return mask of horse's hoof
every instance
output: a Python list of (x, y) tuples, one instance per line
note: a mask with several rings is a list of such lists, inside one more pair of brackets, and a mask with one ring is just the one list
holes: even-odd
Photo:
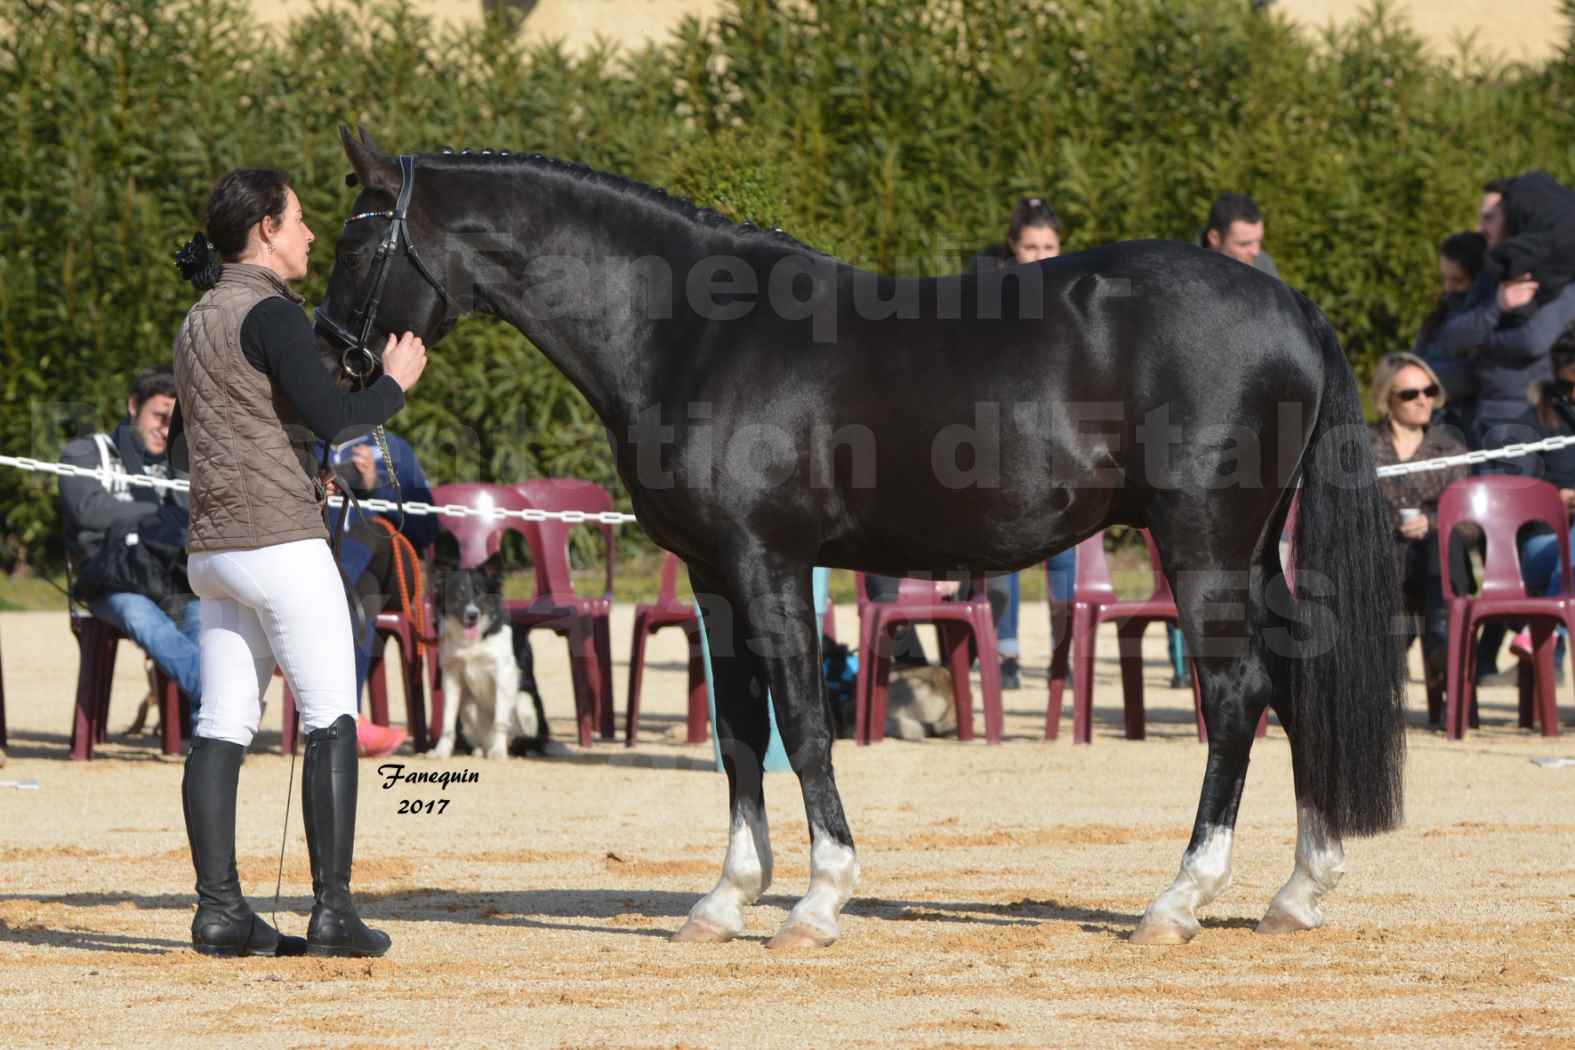
[(732, 932), (704, 920), (690, 917), (680, 929), (673, 934), (671, 941), (683, 943), (709, 943), (716, 944), (728, 942), (735, 936)]
[(1150, 920), (1146, 918), (1136, 928), (1130, 938), (1132, 943), (1143, 945), (1175, 945), (1188, 943), (1195, 937), (1198, 931), (1197, 927), (1189, 928), (1173, 921), (1161, 920)]
[(1274, 935), (1301, 932), (1317, 928), (1322, 924), (1322, 917), (1316, 917), (1311, 920), (1297, 916), (1286, 910), (1271, 907), (1255, 929), (1257, 934)]
[(766, 948), (773, 950), (789, 950), (809, 948), (820, 948), (828, 946), (837, 939), (836, 934), (828, 934), (801, 923), (791, 923), (784, 926), (766, 942)]

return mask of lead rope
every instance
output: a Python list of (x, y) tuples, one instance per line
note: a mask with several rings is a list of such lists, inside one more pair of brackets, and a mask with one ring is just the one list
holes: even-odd
[(288, 828), (288, 820), (293, 793), (295, 761), (295, 750), (292, 745), (290, 771), (287, 781), (287, 795), (281, 837), (280, 855), (272, 913), (273, 924), (276, 931), (281, 928), (277, 915), (280, 899), (284, 859)]
[[(296, 752), (291, 739), (291, 761), (287, 784), (286, 803), (282, 823), (280, 855), (276, 877), (276, 887), (271, 916), (275, 930), (280, 929), (277, 914), (282, 888), (282, 874), (286, 851), (290, 806), (292, 801)], [(347, 602), (352, 612), (361, 611), (338, 557), (340, 540), (351, 505), (358, 503), (353, 492), (347, 489), (331, 543), (331, 549), (346, 592)], [(402, 530), (405, 517), (402, 500), (402, 490), (392, 460), (383, 426), (379, 425), (373, 431), (383, 458), (384, 471), (394, 491)], [(324, 442), (323, 468), (328, 468), (330, 451), (326, 442)], [(370, 629), (371, 625), (363, 617), (362, 630)], [(394, 552), (397, 571), (399, 554), (397, 548)], [(297, 724), (299, 733), (300, 720), (298, 711)]]

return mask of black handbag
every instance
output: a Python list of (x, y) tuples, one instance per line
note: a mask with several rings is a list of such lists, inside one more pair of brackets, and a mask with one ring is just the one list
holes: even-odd
[(140, 594), (169, 609), (191, 593), (186, 574), (186, 534), (189, 517), (186, 510), (174, 504), (165, 503), (156, 512), (141, 518), (117, 521), (111, 525), (100, 548), (81, 565), (72, 596), (86, 604), (106, 594), (128, 592)]

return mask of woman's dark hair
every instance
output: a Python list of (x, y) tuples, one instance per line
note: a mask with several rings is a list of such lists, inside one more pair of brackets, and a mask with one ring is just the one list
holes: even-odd
[(1480, 273), (1486, 260), (1487, 246), (1486, 237), (1475, 231), (1464, 231), (1445, 238), (1439, 245), (1439, 254), (1457, 264), (1474, 280)]
[[(1449, 260), (1460, 266), (1473, 281), (1477, 278), (1486, 262), (1487, 245), (1486, 238), (1476, 231), (1465, 231), (1445, 237), (1438, 249), (1440, 256)], [(1457, 298), (1446, 293), (1440, 295), (1438, 302), (1422, 324), (1421, 337), (1424, 342), (1430, 340), (1449, 318)]]
[(199, 232), (175, 254), (180, 274), (201, 291), (213, 287), (222, 271), (222, 262), (235, 260), (244, 252), (251, 229), (265, 217), (282, 222), (290, 181), (289, 173), (279, 169), (236, 169), (218, 179), (209, 197), (205, 221), (206, 233)]
[(1008, 244), (1015, 243), (1021, 236), (1025, 229), (1046, 226), (1054, 230), (1059, 238), (1062, 233), (1060, 220), (1056, 213), (1044, 199), (1039, 197), (1024, 197), (1019, 200), (1011, 213), (1008, 232)]

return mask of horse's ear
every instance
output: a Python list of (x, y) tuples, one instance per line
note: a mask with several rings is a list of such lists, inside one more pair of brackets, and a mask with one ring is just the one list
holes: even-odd
[(339, 130), (342, 144), (354, 171), (354, 178), (367, 189), (382, 190), (393, 194), (398, 192), (400, 181), (397, 162), (376, 148), (365, 135), (359, 140), (346, 125), (341, 125)]

